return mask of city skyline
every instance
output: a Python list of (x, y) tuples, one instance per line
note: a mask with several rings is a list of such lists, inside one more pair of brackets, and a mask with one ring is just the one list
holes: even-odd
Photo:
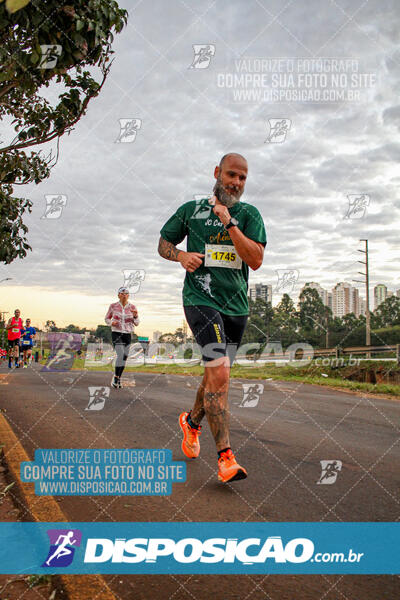
[[(89, 325), (87, 321), (80, 322), (76, 319), (62, 321), (58, 321), (50, 317), (43, 320), (37, 320), (31, 315), (36, 313), (31, 310), (26, 316), (22, 313), (23, 318), (31, 318), (33, 323), (43, 331), (46, 320), (54, 320), (58, 328), (66, 327), (71, 324), (89, 330), (93, 330), (99, 325), (106, 325), (101, 320), (93, 325)], [(165, 333), (174, 331), (185, 324), (184, 314), (182, 309), (182, 316), (175, 321), (169, 321), (175, 325), (167, 326), (162, 329), (153, 327), (149, 324), (135, 328), (136, 332), (139, 336), (144, 336), (154, 340), (154, 333), (160, 335)], [(297, 295), (290, 293), (288, 294), (293, 301), (297, 310), (299, 303), (299, 297), (302, 290), (306, 287), (311, 287), (318, 290), (324, 304), (328, 306), (332, 309), (332, 303), (329, 299), (329, 292), (316, 282), (311, 281), (304, 284)], [(255, 295), (251, 292), (257, 287), (262, 289), (262, 298), (265, 293), (266, 289), (270, 292), (272, 291), (272, 306), (277, 307), (286, 291), (277, 296), (272, 285), (260, 282), (250, 284), (248, 294), (250, 298), (255, 299)], [(370, 292), (370, 311), (373, 312), (379, 305), (375, 306), (376, 289), (382, 286), (386, 289), (386, 295), (380, 302), (393, 295), (400, 297), (400, 288), (394, 291), (388, 290), (385, 284), (380, 283), (375, 285)], [(358, 316), (365, 313), (365, 298), (360, 296), (358, 300), (362, 306), (364, 302), (364, 309), (357, 311), (351, 310), (347, 312), (333, 311), (333, 316), (341, 316), (353, 312)], [(2, 305), (0, 307), (0, 315), (5, 314), (6, 320), (12, 316), (13, 311), (5, 311)], [(349, 282), (337, 282), (332, 288), (332, 292), (339, 284), (346, 284), (359, 292), (359, 288), (355, 287)], [(71, 317), (75, 316), (75, 309), (71, 306)], [(14, 308), (21, 308), (23, 302)], [(324, 291), (328, 298), (323, 296)]]

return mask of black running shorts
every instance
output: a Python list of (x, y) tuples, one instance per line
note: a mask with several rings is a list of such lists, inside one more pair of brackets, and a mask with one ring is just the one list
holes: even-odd
[(184, 306), (184, 310), (187, 322), (194, 335), (196, 342), (201, 348), (203, 360), (207, 362), (224, 356), (228, 356), (232, 365), (246, 326), (248, 315), (236, 316), (230, 316), (222, 313), (213, 308), (202, 305), (197, 306)]
[(113, 330), (112, 335), (112, 343), (114, 348), (116, 348), (116, 344), (117, 345), (129, 346), (131, 343), (131, 333), (127, 333), (115, 332)]
[(19, 347), (20, 339), (21, 338), (19, 338), (12, 340), (8, 340), (8, 344), (9, 348), (12, 348), (16, 346)]

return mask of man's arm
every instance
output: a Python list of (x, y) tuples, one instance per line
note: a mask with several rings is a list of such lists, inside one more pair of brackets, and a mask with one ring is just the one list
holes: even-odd
[[(229, 228), (228, 232), (240, 258), (253, 270), (257, 270), (262, 265), (264, 254), (264, 247), (262, 243), (252, 240), (243, 234), (243, 232), (236, 226), (234, 226)], [(219, 218), (224, 225), (228, 224), (231, 217), (228, 208), (219, 203), (214, 206), (213, 211)]]
[(193, 272), (200, 266), (205, 255), (197, 252), (187, 252), (177, 249), (175, 245), (167, 241), (162, 237), (160, 237), (158, 249), (159, 254), (165, 259), (180, 263), (184, 269), (190, 272)]
[(158, 249), (159, 254), (164, 258), (171, 261), (178, 262), (178, 256), (182, 251), (176, 248), (176, 246), (169, 242), (164, 239), (165, 238), (160, 237)]
[(236, 226), (232, 226), (228, 231), (232, 241), (241, 259), (253, 270), (257, 270), (262, 265), (264, 254), (264, 247), (262, 243), (252, 240), (244, 235), (242, 231)]

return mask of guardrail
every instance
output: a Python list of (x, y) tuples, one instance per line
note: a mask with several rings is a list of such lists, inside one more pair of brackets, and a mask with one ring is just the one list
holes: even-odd
[[(285, 353), (261, 353), (258, 359), (265, 360), (270, 360), (271, 362), (284, 360), (288, 362), (294, 360), (303, 359), (305, 360), (314, 358), (326, 357), (345, 358), (346, 356), (361, 355), (365, 355), (370, 358), (372, 353), (379, 354), (394, 353), (397, 364), (400, 364), (400, 344), (394, 344), (396, 345), (374, 346), (339, 347), (318, 349), (311, 351), (299, 348), (292, 351), (288, 349)], [(241, 358), (239, 355), (237, 358)]]

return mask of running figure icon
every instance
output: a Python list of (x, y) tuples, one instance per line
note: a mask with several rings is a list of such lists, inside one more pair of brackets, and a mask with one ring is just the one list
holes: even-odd
[(57, 548), (53, 554), (49, 557), (45, 564), (50, 567), (50, 563), (56, 558), (60, 558), (64, 556), (69, 555), (74, 552), (66, 546), (76, 544), (79, 540), (73, 539), (74, 533), (73, 531), (69, 531), (68, 534), (62, 534), (58, 537), (56, 542)]

